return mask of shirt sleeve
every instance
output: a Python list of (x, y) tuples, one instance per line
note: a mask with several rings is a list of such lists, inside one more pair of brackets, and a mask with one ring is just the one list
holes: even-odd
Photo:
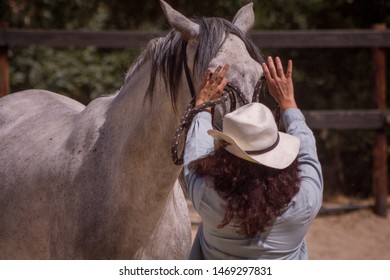
[(306, 124), (304, 116), (300, 110), (296, 108), (291, 108), (284, 111), (283, 116), (283, 120), (286, 128), (286, 132), (299, 138), (300, 140), (300, 147), (298, 157), (301, 181), (301, 188), (303, 188), (305, 193), (308, 197), (309, 205), (312, 211), (312, 216), (315, 216), (322, 204), (323, 178), (321, 165), (318, 158), (315, 138), (312, 131)]
[(188, 166), (191, 162), (200, 158), (206, 155), (214, 150), (214, 141), (212, 137), (206, 132), (212, 128), (212, 117), (210, 113), (204, 111), (197, 114), (193, 119), (187, 135), (184, 158), (184, 171), (185, 187), (192, 202), (197, 211), (203, 193), (202, 189), (205, 179), (197, 176), (191, 172)]
[(195, 115), (193, 119), (189, 130), (187, 135), (184, 158), (184, 164), (186, 167), (189, 163), (202, 157), (209, 153), (214, 148), (213, 139), (210, 135), (208, 135), (207, 131), (212, 129), (212, 121), (210, 112), (203, 111)]

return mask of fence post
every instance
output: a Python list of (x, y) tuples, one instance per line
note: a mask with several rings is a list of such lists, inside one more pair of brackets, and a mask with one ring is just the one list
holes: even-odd
[[(10, 89), (9, 68), (8, 49), (8, 45), (3, 45), (5, 46), (0, 46), (0, 97), (4, 96), (10, 93)], [(7, 23), (2, 23), (0, 27), (1, 27), (3, 34), (5, 34), (5, 31), (7, 27)]]
[[(376, 130), (372, 153), (373, 153), (373, 166), (372, 181), (373, 193), (375, 201), (374, 209), (374, 213), (380, 216), (387, 217), (387, 205), (388, 183), (387, 149), (386, 127), (384, 126), (383, 128)], [(376, 107), (382, 112), (386, 112), (386, 56), (385, 49), (377, 47), (372, 49), (373, 66), (374, 74), (373, 97)], [(386, 29), (385, 24), (374, 24), (373, 29), (382, 30)]]

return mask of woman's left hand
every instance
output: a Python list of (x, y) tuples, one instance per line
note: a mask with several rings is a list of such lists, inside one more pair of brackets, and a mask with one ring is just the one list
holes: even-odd
[[(200, 105), (204, 103), (217, 98), (220, 97), (224, 89), (228, 82), (226, 78), (226, 74), (229, 69), (229, 65), (225, 64), (224, 66), (218, 66), (210, 77), (211, 70), (209, 68), (204, 79), (200, 90), (196, 98), (195, 105), (196, 106)], [(209, 107), (206, 109), (211, 110), (211, 108)]]

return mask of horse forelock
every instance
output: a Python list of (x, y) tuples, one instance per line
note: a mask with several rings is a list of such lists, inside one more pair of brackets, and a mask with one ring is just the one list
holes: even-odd
[(196, 54), (195, 61), (197, 68), (201, 75), (206, 71), (208, 67), (210, 62), (217, 54), (220, 48), (223, 43), (223, 39), (229, 34), (236, 35), (239, 39), (243, 41), (251, 57), (257, 61), (263, 61), (263, 56), (247, 34), (243, 32), (237, 27), (232, 23), (224, 19), (220, 18), (202, 18), (200, 22), (200, 32), (198, 49)]
[[(150, 43), (144, 52), (147, 54), (142, 57), (150, 56), (152, 60), (152, 64), (150, 72), (150, 80), (145, 97), (152, 101), (155, 84), (158, 71), (161, 71), (166, 90), (170, 93), (171, 102), (174, 109), (176, 108), (176, 102), (179, 91), (179, 84), (181, 80), (183, 72), (183, 61), (185, 63), (187, 42), (178, 31), (171, 30), (166, 37), (157, 39)], [(194, 20), (200, 25), (200, 31), (198, 39), (199, 43), (196, 50), (193, 68), (194, 70), (194, 75), (203, 75), (206, 71), (210, 62), (217, 54), (226, 35), (230, 34), (234, 34), (243, 41), (251, 57), (255, 60), (260, 62), (264, 61), (264, 57), (252, 41), (250, 37), (230, 22), (221, 18), (202, 18)]]

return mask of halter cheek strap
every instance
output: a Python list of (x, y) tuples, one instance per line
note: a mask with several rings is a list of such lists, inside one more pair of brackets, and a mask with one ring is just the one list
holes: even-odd
[(196, 94), (193, 82), (192, 80), (190, 71), (188, 66), (187, 59), (187, 55), (185, 51), (184, 54), (184, 59), (183, 61), (185, 73), (187, 81), (190, 91), (191, 97), (194, 98), (196, 97)]

